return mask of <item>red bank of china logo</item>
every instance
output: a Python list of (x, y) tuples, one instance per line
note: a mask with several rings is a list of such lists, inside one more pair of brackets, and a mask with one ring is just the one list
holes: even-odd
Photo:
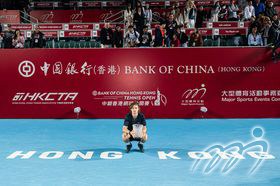
[(188, 89), (184, 92), (182, 96), (182, 100), (181, 105), (185, 106), (196, 105), (204, 105), (204, 102), (203, 98), (205, 95), (207, 91), (204, 84), (203, 85), (202, 83), (200, 88)]
[(26, 77), (31, 77), (35, 72), (35, 67), (33, 63), (30, 61), (27, 60), (23, 61), (19, 64), (18, 69), (19, 72), (21, 76)]

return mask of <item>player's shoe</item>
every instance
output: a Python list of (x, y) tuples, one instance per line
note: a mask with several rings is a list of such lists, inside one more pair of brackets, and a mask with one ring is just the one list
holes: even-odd
[(138, 143), (138, 146), (141, 152), (144, 153), (144, 148), (143, 144)]
[(132, 147), (132, 144), (130, 144), (126, 146), (126, 152), (129, 153)]

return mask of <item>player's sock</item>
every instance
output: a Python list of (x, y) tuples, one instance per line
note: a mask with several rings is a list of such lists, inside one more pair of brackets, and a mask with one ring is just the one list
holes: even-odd
[(139, 141), (138, 146), (141, 152), (144, 152), (144, 147), (142, 142), (140, 142)]

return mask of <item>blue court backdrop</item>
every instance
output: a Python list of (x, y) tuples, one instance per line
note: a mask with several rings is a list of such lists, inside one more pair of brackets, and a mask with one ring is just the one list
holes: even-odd
[[(7, 186), (103, 186), (111, 185), (134, 186), (178, 186), (193, 185), (202, 186), (206, 185), (267, 186), (280, 186), (280, 138), (280, 130), (279, 119), (148, 119), (147, 123), (149, 139), (145, 144), (145, 153), (138, 152), (137, 142), (133, 142), (133, 149), (129, 154), (125, 153), (125, 145), (121, 139), (123, 120), (117, 119), (77, 120), (24, 120), (2, 119), (0, 123), (0, 161), (1, 165), (0, 172), (0, 185)], [(228, 145), (234, 142), (239, 142), (245, 145), (258, 140), (267, 141), (269, 148), (269, 153), (275, 159), (265, 159), (253, 173), (249, 173), (259, 159), (244, 153), (244, 159), (239, 160), (226, 174), (221, 172), (228, 160), (221, 159), (219, 163), (208, 173), (204, 173), (204, 169), (210, 160), (201, 160), (193, 171), (192, 168), (196, 159), (190, 157), (189, 152), (203, 151), (214, 144)], [(93, 152), (92, 158), (88, 159), (80, 157), (69, 159), (72, 153), (77, 151), (84, 154)], [(257, 139), (252, 134), (253, 128), (262, 128), (263, 136)], [(24, 154), (33, 153), (31, 157), (24, 159), (20, 156), (12, 157), (13, 153), (18, 151)], [(54, 152), (44, 157), (58, 157), (51, 159), (43, 158), (45, 152)], [(247, 151), (260, 151), (262, 148), (256, 147)], [(169, 154), (169, 156), (161, 155), (167, 159), (160, 158), (160, 154)]]

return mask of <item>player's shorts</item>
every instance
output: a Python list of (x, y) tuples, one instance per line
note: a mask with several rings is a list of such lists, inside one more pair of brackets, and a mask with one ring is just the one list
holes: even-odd
[(141, 138), (132, 138), (134, 137), (130, 135), (129, 141), (141, 141)]

